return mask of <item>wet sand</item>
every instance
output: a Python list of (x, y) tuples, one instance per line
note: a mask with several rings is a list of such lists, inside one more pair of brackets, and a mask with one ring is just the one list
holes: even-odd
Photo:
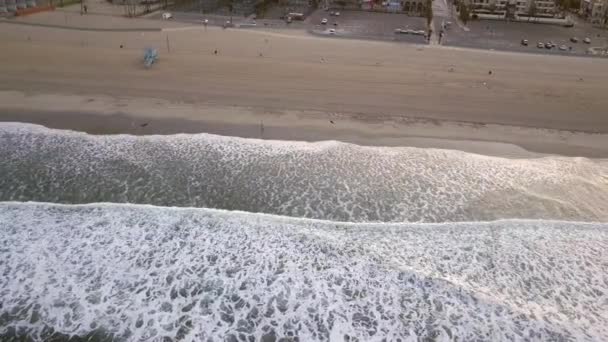
[[(50, 128), (67, 129), (95, 134), (121, 134), (144, 135), (158, 134), (205, 133), (260, 139), (315, 141), (335, 140), (369, 146), (404, 146), (451, 149), (481, 154), (513, 158), (526, 158), (541, 157), (549, 154), (595, 158), (608, 158), (608, 146), (605, 135), (489, 124), (478, 124), (393, 117), (384, 117), (373, 121), (354, 116), (312, 112), (286, 111), (281, 114), (260, 112), (245, 108), (194, 105), (182, 103), (161, 102), (157, 99), (135, 98), (117, 99), (105, 96), (26, 95), (0, 91), (0, 103), (6, 103), (9, 98), (21, 98), (22, 106), (0, 111), (0, 121), (10, 121), (40, 124)], [(166, 117), (167, 107), (174, 117)], [(81, 107), (87, 111), (72, 111)], [(200, 117), (193, 118), (196, 112)]]

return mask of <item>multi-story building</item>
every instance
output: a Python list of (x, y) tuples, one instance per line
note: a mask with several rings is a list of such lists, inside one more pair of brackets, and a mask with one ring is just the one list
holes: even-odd
[(37, 5), (35, 0), (0, 0), (0, 15), (3, 15), (7, 13), (13, 13), (23, 9), (36, 7)]
[(426, 6), (426, 0), (407, 0), (405, 1), (401, 1), (403, 11), (409, 14), (421, 15), (424, 11)]
[(423, 14), (426, 6), (426, 0), (360, 0), (360, 9), (368, 10), (372, 9), (377, 11), (398, 12), (404, 12), (411, 15), (419, 15)]
[(581, 0), (579, 14), (593, 24), (600, 26), (608, 26), (608, 0)]
[(469, 4), (473, 12), (478, 13), (485, 13), (509, 16), (518, 15), (527, 15), (531, 12), (531, 8), (533, 5), (536, 9), (532, 11), (538, 16), (552, 16), (557, 13), (557, 6), (555, 0), (469, 0)]

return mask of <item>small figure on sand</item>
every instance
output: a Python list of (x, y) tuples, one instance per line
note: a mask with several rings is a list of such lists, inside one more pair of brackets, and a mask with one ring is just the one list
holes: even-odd
[(218, 53), (217, 48), (215, 51), (214, 49), (214, 54), (217, 55)]

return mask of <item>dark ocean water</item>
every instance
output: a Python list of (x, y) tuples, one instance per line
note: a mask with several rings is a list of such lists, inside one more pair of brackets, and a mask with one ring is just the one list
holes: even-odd
[(96, 136), (73, 132), (47, 129), (40, 126), (4, 123), (0, 128), (0, 201), (34, 201), (75, 204), (101, 202), (150, 204), (160, 206), (203, 207), (349, 222), (432, 222), (477, 221), (512, 218), (558, 219), (584, 221), (608, 221), (608, 162), (581, 158), (504, 159), (446, 150), (411, 148), (366, 147), (336, 142), (309, 143), (244, 139), (203, 134), (162, 136)]

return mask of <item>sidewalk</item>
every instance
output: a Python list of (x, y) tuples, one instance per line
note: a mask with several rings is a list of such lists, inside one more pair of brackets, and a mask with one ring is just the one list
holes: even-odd
[[(21, 17), (17, 17), (13, 19), (4, 21), (6, 23), (11, 23), (61, 28), (97, 31), (127, 31), (150, 30), (159, 30), (166, 28), (182, 27), (186, 24), (176, 22), (137, 18), (129, 18), (118, 16), (113, 16), (106, 14), (92, 14), (80, 15), (80, 5), (72, 5), (68, 10), (60, 10), (38, 13), (33, 15)], [(73, 10), (73, 6), (77, 7), (78, 11)]]
[[(119, 4), (112, 4), (105, 0), (83, 0), (83, 5), (87, 5), (87, 14), (118, 16), (127, 16), (127, 10), (125, 5)], [(62, 11), (81, 14), (81, 3), (76, 4), (67, 6), (61, 8), (57, 8), (58, 11)], [(135, 15), (140, 15), (144, 14), (146, 7), (142, 5), (135, 5)], [(161, 5), (157, 4), (155, 5), (150, 5), (151, 12), (159, 9)], [(60, 0), (52, 0), (56, 3)]]

